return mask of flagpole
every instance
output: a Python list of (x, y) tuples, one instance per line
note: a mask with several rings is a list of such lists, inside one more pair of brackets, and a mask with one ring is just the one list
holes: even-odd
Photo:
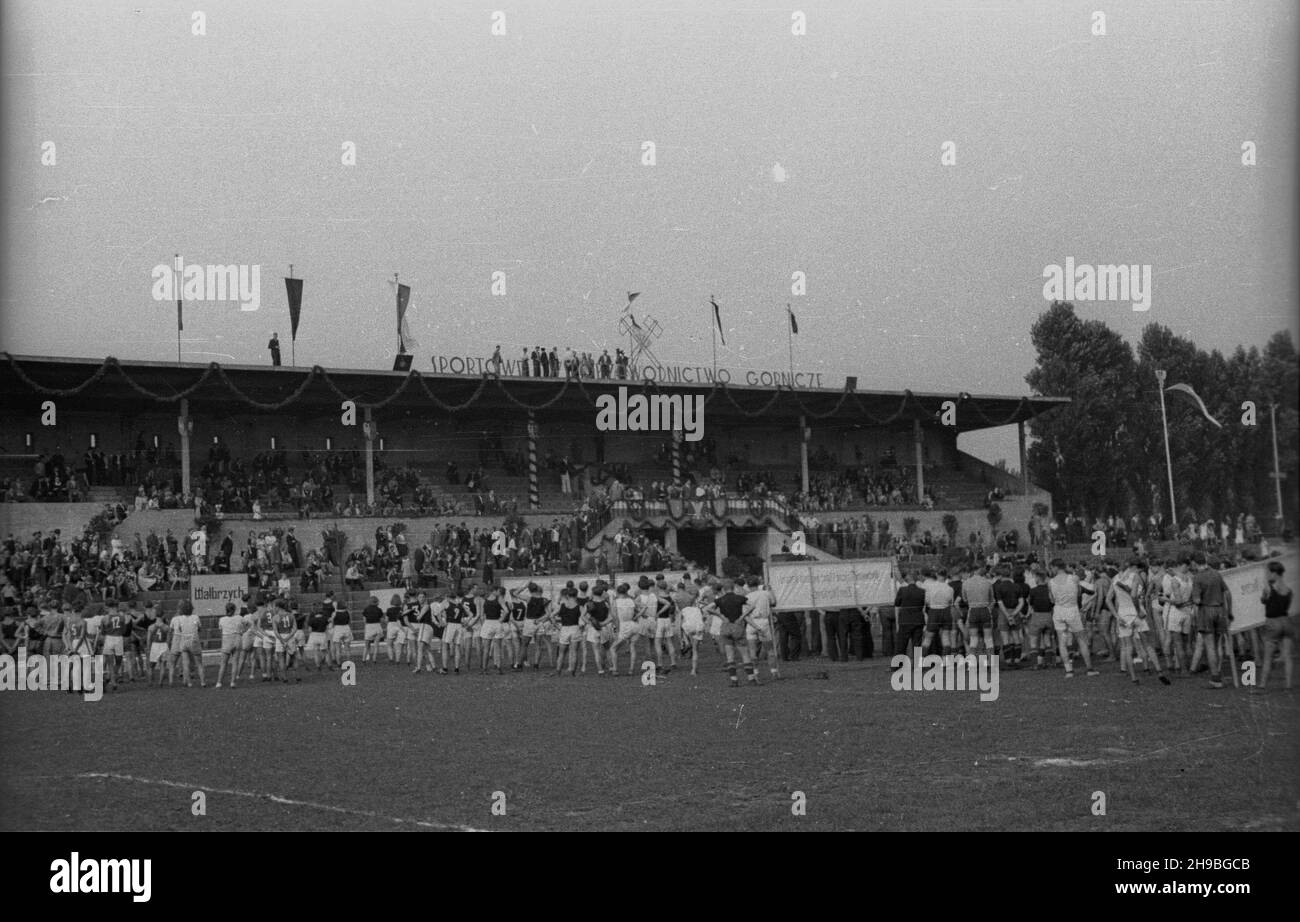
[[(291, 316), (291, 366), (296, 368), (296, 331), (292, 329), (293, 322)], [(293, 264), (289, 264), (289, 277), (293, 279)]]
[(1269, 405), (1272, 427), (1272, 439), (1274, 466), (1274, 472), (1273, 476), (1275, 480), (1277, 505), (1277, 522), (1279, 534), (1282, 530), (1284, 514), (1282, 490), (1277, 437), (1276, 418), (1275, 414), (1276, 404), (1274, 403)]
[(793, 357), (793, 331), (791, 322), (792, 316), (792, 312), (789, 304), (787, 304), (787, 329), (789, 348), (790, 382), (792, 390), (794, 386)]
[[(715, 311), (714, 322), (710, 323), (712, 339), (712, 353), (713, 379), (716, 384), (717, 381), (717, 358), (716, 354), (717, 344), (717, 316)], [(710, 303), (712, 308), (715, 304), (714, 296), (711, 295)]]
[(181, 269), (182, 265), (180, 253), (176, 253), (174, 265), (176, 272), (176, 289), (178, 316), (177, 345), (177, 363), (181, 364), (181, 333), (183, 324), (182, 317), (182, 273)]
[(400, 294), (400, 285), (398, 281), (399, 275), (395, 271), (394, 277), (396, 304), (399, 314), (398, 324), (399, 344), (399, 354), (405, 354), (405, 348), (404, 341), (401, 331), (401, 322), (402, 318), (400, 314), (401, 295)]
[(1169, 442), (1169, 438), (1164, 393), (1164, 384), (1167, 373), (1162, 369), (1156, 369), (1156, 375), (1158, 381), (1163, 432), (1171, 512), (1171, 526), (1175, 536), (1179, 530), (1179, 525), (1176, 513), (1176, 505)]

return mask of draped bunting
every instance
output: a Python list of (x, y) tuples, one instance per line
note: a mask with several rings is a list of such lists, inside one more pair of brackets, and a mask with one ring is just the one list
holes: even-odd
[[(8, 363), (18, 378), (35, 393), (55, 397), (73, 397), (100, 383), (111, 372), (117, 374), (136, 393), (158, 403), (175, 403), (189, 397), (216, 378), (238, 401), (261, 411), (277, 411), (298, 402), (317, 378), (342, 400), (353, 400), (359, 408), (381, 409), (400, 397), (416, 381), (429, 401), (444, 412), (459, 413), (475, 405), (492, 383), (510, 403), (526, 411), (544, 410), (556, 405), (573, 386), (587, 403), (594, 407), (598, 394), (592, 392), (582, 378), (551, 379), (559, 386), (551, 397), (533, 404), (516, 396), (509, 388), (520, 383), (535, 393), (538, 379), (523, 379), (513, 382), (486, 371), (478, 377), (471, 393), (462, 402), (449, 402), (433, 394), (428, 377), (415, 368), (399, 381), (391, 394), (379, 400), (366, 401), (344, 391), (320, 364), (301, 371), (303, 378), (298, 387), (281, 401), (261, 402), (246, 394), (218, 362), (208, 363), (195, 381), (183, 389), (157, 393), (136, 382), (118, 358), (109, 355), (81, 384), (66, 388), (50, 388), (32, 379), (13, 354), (0, 351), (0, 358)], [(931, 414), (910, 390), (903, 391), (895, 412), (879, 417), (868, 410), (860, 394), (844, 389), (830, 410), (814, 413), (799, 390), (779, 387), (761, 404), (750, 408), (739, 401), (732, 388), (723, 382), (715, 382), (704, 397), (706, 407), (721, 394), (742, 417), (758, 418), (766, 415), (784, 395), (792, 398), (802, 414), (812, 419), (824, 419), (838, 414), (851, 399), (857, 416), (873, 427), (887, 426), (904, 417), (928, 418)], [(956, 396), (959, 420), (974, 416), (983, 426), (1001, 426), (1032, 414), (1028, 397), (1022, 397), (1006, 417), (993, 417), (982, 411), (972, 400)], [(630, 381), (601, 382), (602, 387), (612, 383), (649, 395), (662, 390), (655, 381)], [(280, 381), (293, 372), (286, 370), (276, 376)]]

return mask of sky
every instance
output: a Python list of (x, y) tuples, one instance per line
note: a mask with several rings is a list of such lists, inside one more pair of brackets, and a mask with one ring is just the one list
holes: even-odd
[[(187, 263), (261, 266), (259, 309), (214, 300), (185, 306), (184, 360), (266, 364), (269, 333), (278, 330), (290, 358), (285, 273), (306, 279), (296, 363), (386, 370), (397, 347), (393, 274), (409, 285), (418, 369), (435, 354), (512, 356), (535, 344), (596, 351), (625, 344), (617, 325), (628, 291), (642, 292), (634, 307), (663, 325), (653, 351), (664, 363), (711, 364), (710, 295), (720, 303), (725, 339), (717, 363), (733, 371), (788, 368), (787, 303), (799, 318), (793, 364), (837, 386), (852, 374), (863, 388), (1021, 395), (1035, 358), (1028, 330), (1045, 307), (1044, 267), (1075, 263), (1150, 265), (1150, 310), (1113, 301), (1076, 302), (1080, 316), (1104, 320), (1132, 342), (1154, 321), (1209, 348), (1261, 345), (1280, 328), (1299, 338), (1295, 180), (1297, 5), (1293, 2), (844, 1), (775, 7), (749, 2), (539, 2), (502, 6), (446, 2), (76, 2), (9, 0), (1, 13), (5, 254), (0, 292), (0, 348), (14, 353), (169, 361), (176, 359), (175, 303), (154, 299), (153, 268), (181, 253)], [(963, 435), (962, 447), (990, 461), (1016, 456), (1014, 428)], [(791, 292), (795, 272), (806, 278), (806, 293)]]

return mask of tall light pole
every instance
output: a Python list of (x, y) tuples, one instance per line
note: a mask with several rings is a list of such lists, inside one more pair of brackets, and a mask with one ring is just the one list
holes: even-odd
[(1173, 480), (1164, 392), (1164, 385), (1166, 378), (1166, 372), (1162, 369), (1156, 369), (1156, 376), (1158, 381), (1166, 463), (1171, 513), (1171, 526), (1175, 535), (1179, 531), (1179, 525), (1176, 513), (1176, 504)]
[(1273, 477), (1275, 481), (1276, 490), (1277, 510), (1276, 516), (1279, 534), (1282, 530), (1284, 514), (1282, 491), (1281, 485), (1282, 475), (1280, 471), (1276, 422), (1276, 404), (1272, 403), (1270, 407), (1270, 415), (1272, 427), (1272, 440), (1274, 467)]

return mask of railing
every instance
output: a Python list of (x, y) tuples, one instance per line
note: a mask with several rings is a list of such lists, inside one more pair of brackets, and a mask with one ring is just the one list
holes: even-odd
[(739, 494), (725, 494), (721, 497), (700, 499), (694, 498), (660, 500), (656, 499), (638, 500), (622, 500), (611, 503), (609, 507), (609, 518), (629, 518), (638, 521), (662, 517), (677, 519), (688, 517), (709, 519), (748, 515), (755, 518), (770, 517), (788, 521), (792, 513), (791, 507), (786, 501), (772, 497), (750, 497)]

